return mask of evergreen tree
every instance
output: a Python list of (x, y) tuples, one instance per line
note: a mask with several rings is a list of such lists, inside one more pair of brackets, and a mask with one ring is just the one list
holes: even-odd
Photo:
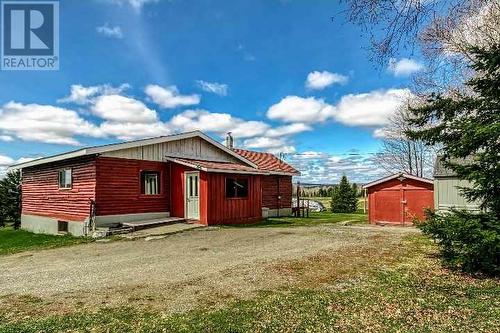
[(12, 223), (17, 230), (20, 226), (21, 186), (21, 177), (19, 171), (15, 171), (13, 172), (9, 172), (4, 178), (0, 180), (0, 227), (4, 226), (8, 223)]
[(413, 117), (409, 122), (422, 128), (409, 132), (409, 135), (430, 145), (438, 144), (443, 146), (443, 163), (456, 173), (460, 179), (468, 180), (472, 187), (460, 189), (470, 201), (479, 201), (484, 211), (476, 214), (464, 211), (453, 211), (449, 213), (440, 213), (428, 212), (426, 221), (419, 225), (425, 233), (438, 240), (444, 258), (450, 265), (471, 272), (480, 271), (494, 275), (500, 275), (500, 45), (494, 45), (485, 50), (474, 48), (472, 52), (474, 61), (471, 67), (475, 70), (476, 76), (467, 83), (473, 93), (465, 94), (456, 93), (452, 98), (435, 94), (431, 95), (423, 107), (412, 109)]
[(357, 209), (357, 197), (355, 192), (352, 187), (349, 183), (347, 177), (344, 175), (341, 179), (340, 184), (333, 189), (333, 192), (331, 204), (331, 208), (332, 212), (337, 213), (354, 213)]
[[(474, 93), (466, 95), (458, 94), (452, 97), (445, 97), (434, 94), (430, 96), (427, 103), (423, 107), (411, 109), (414, 118), (409, 119), (411, 123), (423, 129), (407, 133), (413, 138), (419, 139), (430, 145), (443, 145), (443, 163), (455, 172), (460, 179), (469, 180), (472, 184), (472, 188), (461, 189), (465, 196), (472, 201), (480, 200), (483, 208), (487, 209), (500, 218), (500, 48), (498, 44), (485, 51), (477, 48), (472, 49), (475, 60), (471, 67), (475, 70), (477, 76), (466, 83)], [(456, 163), (466, 158), (468, 163)]]

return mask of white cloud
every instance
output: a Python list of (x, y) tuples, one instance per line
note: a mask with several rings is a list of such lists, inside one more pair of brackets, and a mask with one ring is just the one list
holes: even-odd
[(248, 139), (243, 141), (243, 148), (248, 149), (255, 149), (264, 151), (275, 154), (282, 153), (289, 153), (287, 154), (293, 153), (296, 151), (295, 147), (285, 138), (272, 138), (264, 136), (262, 137), (257, 137)]
[(9, 142), (15, 141), (13, 140), (15, 139), (11, 136), (7, 135), (0, 135), (0, 141)]
[(158, 0), (107, 0), (108, 2), (117, 4), (122, 5), (129, 5), (133, 8), (138, 11), (140, 11), (145, 4), (154, 3), (156, 3), (160, 1)]
[(77, 112), (70, 110), (49, 105), (29, 104), (23, 104), (14, 102), (10, 102), (0, 107), (0, 134), (5, 136), (16, 137), (23, 140), (60, 144), (77, 145), (80, 143), (73, 137), (77, 135), (97, 137), (103, 136), (98, 127), (80, 117)]
[(288, 161), (301, 172), (301, 176), (296, 179), (304, 183), (333, 184), (338, 183), (341, 177), (345, 174), (351, 182), (355, 182), (359, 184), (363, 184), (386, 175), (388, 173), (375, 163), (372, 154), (361, 154), (353, 156), (342, 155), (334, 155), (323, 152), (315, 151), (306, 151), (301, 153), (291, 155)]
[(384, 128), (379, 128), (374, 130), (373, 135), (374, 138), (381, 138), (379, 139), (387, 138), (389, 134), (387, 130)]
[(158, 85), (149, 85), (145, 88), (145, 92), (151, 99), (151, 100), (163, 108), (174, 108), (184, 106), (196, 105), (200, 103), (200, 96), (195, 94), (189, 95), (180, 95), (178, 90), (176, 86), (162, 87)]
[(421, 63), (415, 60), (407, 58), (402, 58), (398, 60), (394, 58), (389, 59), (388, 71), (397, 76), (408, 76), (419, 71), (425, 67)]
[(196, 81), (199, 87), (204, 91), (216, 94), (220, 96), (227, 96), (228, 92), (228, 85), (215, 82), (209, 82), (201, 80)]
[(92, 113), (105, 120), (114, 122), (133, 123), (145, 124), (156, 122), (158, 119), (156, 111), (150, 109), (143, 103), (135, 99), (119, 95), (104, 95), (99, 97), (95, 100), (95, 104), (90, 108)]
[(7, 172), (7, 168), (12, 165), (23, 163), (33, 160), (34, 160), (34, 158), (30, 158), (22, 157), (16, 160), (8, 156), (2, 155), (0, 153), (0, 179), (4, 177)]
[(59, 103), (73, 103), (81, 105), (89, 104), (94, 100), (96, 96), (101, 95), (108, 95), (119, 94), (126, 90), (126, 89), (130, 88), (130, 84), (123, 84), (117, 87), (114, 87), (108, 84), (92, 86), (85, 87), (85, 86), (79, 84), (71, 85), (71, 91), (69, 96), (63, 98), (58, 100)]
[(121, 140), (130, 140), (153, 137), (168, 135), (173, 133), (172, 129), (170, 128), (168, 124), (159, 121), (152, 123), (144, 123), (122, 122), (105, 122), (100, 125), (101, 130), (105, 133), (110, 136), (116, 137)]
[(255, 137), (257, 138), (252, 138), (244, 141), (244, 146), (251, 149), (257, 149), (276, 148), (284, 146), (286, 144), (285, 140), (279, 138), (259, 137)]
[(336, 110), (334, 114), (335, 120), (346, 125), (353, 126), (382, 126), (387, 124), (391, 116), (411, 97), (411, 93), (409, 89), (391, 89), (385, 90), (373, 91), (369, 93), (359, 94), (350, 94), (342, 97), (340, 101), (336, 106)]
[(123, 34), (122, 30), (120, 26), (115, 26), (111, 27), (108, 23), (106, 23), (102, 26), (96, 27), (96, 31), (101, 34), (107, 37), (120, 39), (123, 38)]
[(306, 82), (306, 87), (310, 89), (317, 90), (321, 90), (336, 83), (339, 84), (344, 84), (348, 82), (348, 77), (337, 73), (333, 73), (326, 71), (318, 72), (320, 71), (315, 71), (308, 74)]
[(266, 132), (266, 135), (270, 137), (276, 137), (292, 135), (307, 131), (311, 131), (313, 129), (311, 126), (301, 123), (291, 123), (293, 124), (286, 125), (271, 129), (270, 130)]
[(0, 167), (5, 166), (9, 166), (15, 163), (14, 159), (13, 159), (9, 157), (4, 155), (0, 155)]
[(311, 123), (320, 122), (324, 121), (333, 115), (335, 111), (333, 106), (326, 103), (321, 99), (317, 99), (313, 97), (306, 98), (295, 96), (287, 96), (278, 103), (273, 105), (268, 109), (267, 114), (268, 118), (288, 122)]
[(204, 110), (188, 110), (173, 117), (169, 123), (171, 127), (181, 131), (187, 131), (198, 130), (217, 133), (217, 134), (222, 135), (231, 131), (236, 138), (244, 138), (256, 136), (264, 134), (270, 127), (268, 124), (258, 121), (246, 121), (225, 113), (214, 113)]

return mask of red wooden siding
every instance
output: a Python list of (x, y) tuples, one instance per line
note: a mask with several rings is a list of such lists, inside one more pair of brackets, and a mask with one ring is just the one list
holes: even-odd
[[(96, 184), (95, 180), (96, 168), (96, 162), (95, 157), (87, 157), (75, 160), (69, 160), (58, 163), (42, 165), (32, 168), (23, 169), (22, 176), (22, 191), (23, 195), (22, 206), (22, 213), (28, 215), (37, 215), (50, 217), (63, 220), (74, 221), (82, 221), (89, 216), (90, 204), (90, 199), (95, 199), (95, 192)], [(72, 168), (72, 189), (59, 189), (58, 176), (60, 169)]]
[(411, 224), (414, 218), (420, 219), (424, 218), (424, 209), (434, 207), (433, 192), (433, 185), (428, 183), (407, 178), (401, 182), (397, 179), (393, 179), (373, 186), (368, 188), (369, 219), (370, 223), (378, 223), (378, 222), (399, 224), (406, 223)]
[[(292, 200), (292, 176), (286, 176), (272, 175), (270, 176), (262, 176), (262, 206), (271, 209), (287, 208), (291, 208)], [(281, 199), (278, 197), (281, 196)]]
[[(165, 212), (169, 212), (169, 199), (170, 195), (169, 182), (170, 177), (168, 164), (163, 162), (158, 162), (117, 158), (97, 157), (97, 164), (96, 208), (98, 216), (109, 215), (134, 214), (144, 213)], [(155, 171), (160, 172), (160, 176), (161, 190), (160, 195), (141, 195), (140, 171)]]
[[(249, 222), (259, 220), (262, 216), (262, 203), (261, 176), (257, 175), (226, 174), (222, 173), (207, 173), (207, 218), (208, 224), (232, 224)], [(247, 178), (249, 186), (248, 198), (226, 198), (225, 193), (225, 180), (227, 177), (231, 178)], [(202, 195), (205, 193), (202, 191)]]

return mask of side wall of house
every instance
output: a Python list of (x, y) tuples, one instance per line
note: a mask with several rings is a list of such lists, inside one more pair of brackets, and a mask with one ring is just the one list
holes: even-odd
[(465, 209), (471, 211), (479, 211), (480, 209), (479, 204), (475, 202), (469, 202), (460, 192), (459, 187), (470, 187), (470, 182), (464, 180), (460, 180), (454, 177), (436, 177), (434, 181), (434, 193), (435, 209), (439, 211), (447, 211), (452, 208), (461, 209)]
[[(97, 158), (96, 167), (97, 180), (96, 189), (96, 206), (97, 224), (103, 225), (109, 223), (127, 220), (137, 220), (168, 216), (170, 205), (170, 168), (168, 163), (128, 159), (103, 157), (101, 156)], [(160, 195), (147, 195), (141, 194), (141, 171), (155, 171), (160, 173)]]
[[(83, 222), (88, 218), (90, 210), (90, 199), (95, 200), (96, 176), (96, 157), (86, 157), (23, 169), (22, 174), (22, 228), (39, 233), (55, 234), (58, 230), (57, 225), (59, 220), (69, 222), (68, 227), (70, 233), (77, 235), (83, 234)], [(72, 189), (60, 189), (58, 179), (60, 170), (70, 168), (72, 171)]]
[[(207, 173), (207, 217), (209, 225), (216, 224), (229, 224), (246, 223), (262, 219), (262, 184), (260, 175), (247, 175), (237, 174), (215, 173)], [(225, 187), (226, 178), (244, 178), (248, 179), (249, 188), (248, 193), (248, 197), (244, 198), (226, 198)]]
[(292, 199), (292, 176), (269, 175), (271, 176), (262, 176), (262, 206), (264, 209), (268, 208), (268, 216), (282, 216), (291, 215)]

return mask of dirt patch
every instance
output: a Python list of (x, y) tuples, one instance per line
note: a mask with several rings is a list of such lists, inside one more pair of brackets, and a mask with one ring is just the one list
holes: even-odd
[(417, 231), (413, 229), (370, 227), (319, 226), (315, 227), (279, 228), (259, 228), (200, 230), (170, 236), (164, 239), (147, 242), (143, 240), (83, 245), (31, 253), (29, 258), (26, 254), (3, 257), (0, 263), (0, 314), (7, 318), (24, 318), (93, 310), (104, 307), (132, 306), (142, 309), (159, 309), (164, 313), (184, 311), (199, 307), (217, 307), (231, 300), (249, 298), (261, 291), (294, 286), (300, 284), (313, 285), (322, 283), (332, 277), (348, 279), (368, 268), (374, 261), (379, 261), (399, 244), (403, 236)]

